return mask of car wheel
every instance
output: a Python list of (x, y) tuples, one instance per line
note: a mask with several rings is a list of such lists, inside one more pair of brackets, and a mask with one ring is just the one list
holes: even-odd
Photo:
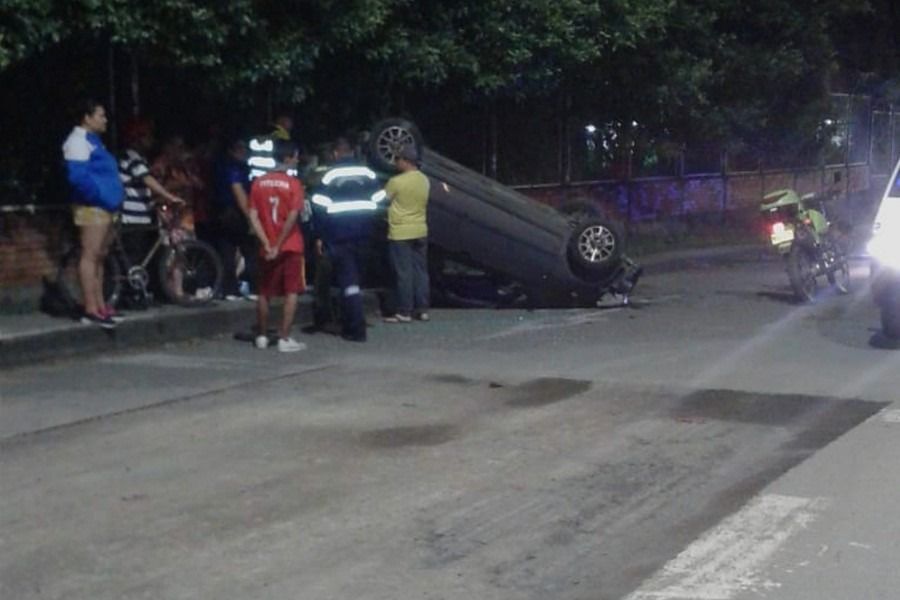
[(412, 146), (416, 150), (416, 154), (421, 157), (424, 145), (422, 136), (415, 124), (405, 119), (393, 118), (378, 122), (372, 130), (368, 148), (370, 160), (376, 169), (384, 171), (392, 171), (396, 169), (394, 161), (404, 147)]
[(585, 270), (592, 273), (606, 272), (619, 264), (622, 254), (622, 235), (618, 229), (608, 221), (597, 219), (589, 219), (579, 223), (573, 231), (569, 241), (568, 250), (570, 259), (577, 270)]

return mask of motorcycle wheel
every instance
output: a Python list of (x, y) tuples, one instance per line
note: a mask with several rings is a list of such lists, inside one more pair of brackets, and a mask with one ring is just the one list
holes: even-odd
[(800, 302), (814, 302), (818, 288), (816, 278), (816, 262), (811, 249), (797, 245), (793, 245), (787, 257), (787, 271), (790, 282), (795, 295)]

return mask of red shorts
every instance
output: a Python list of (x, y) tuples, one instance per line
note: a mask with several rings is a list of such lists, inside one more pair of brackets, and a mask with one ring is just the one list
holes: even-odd
[(267, 260), (261, 256), (259, 260), (259, 294), (266, 297), (283, 296), (289, 294), (299, 294), (305, 290), (305, 283), (303, 275), (303, 254), (294, 252), (281, 253), (275, 260)]

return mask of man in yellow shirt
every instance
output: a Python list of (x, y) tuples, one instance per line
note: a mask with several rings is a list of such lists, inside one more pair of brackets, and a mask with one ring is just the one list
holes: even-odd
[(428, 321), (429, 291), (429, 280), (427, 262), (427, 226), (426, 215), (430, 186), (428, 178), (418, 169), (419, 158), (413, 146), (405, 146), (398, 154), (395, 163), (400, 173), (389, 180), (384, 188), (390, 203), (388, 214), (388, 239), (390, 263), (395, 276), (397, 314), (384, 318), (387, 323), (408, 323), (414, 318), (424, 321)]

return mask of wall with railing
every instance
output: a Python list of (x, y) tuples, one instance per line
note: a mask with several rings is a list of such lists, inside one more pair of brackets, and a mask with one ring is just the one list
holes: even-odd
[[(553, 170), (508, 169), (501, 155), (497, 162), (499, 173), (523, 193), (556, 207), (586, 203), (603, 213), (618, 218), (636, 230), (649, 223), (667, 223), (682, 229), (688, 224), (746, 224), (754, 219), (763, 195), (788, 186), (803, 192), (835, 191), (848, 218), (858, 221), (868, 219), (875, 199), (900, 156), (900, 113), (893, 106), (874, 108), (870, 97), (832, 94), (829, 117), (823, 120), (810, 151), (790, 156), (766, 154), (758, 149), (745, 148), (730, 152), (714, 147), (691, 148), (657, 141), (652, 144), (640, 141), (636, 135), (630, 142), (629, 152), (613, 151), (608, 139), (615, 136), (615, 130), (591, 123), (556, 128), (570, 132)], [(527, 173), (543, 173), (544, 181), (527, 181)]]

